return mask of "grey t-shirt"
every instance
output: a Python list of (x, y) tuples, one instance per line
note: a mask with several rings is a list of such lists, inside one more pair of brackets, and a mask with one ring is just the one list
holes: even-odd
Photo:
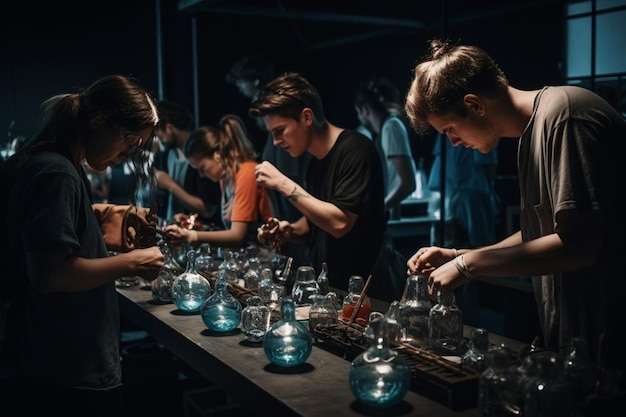
[(534, 112), (519, 143), (518, 162), (521, 196), (521, 229), (523, 240), (528, 241), (557, 232), (557, 213), (567, 210), (598, 210), (602, 213), (604, 238), (597, 263), (591, 267), (558, 274), (532, 277), (546, 346), (554, 348), (567, 346), (571, 337), (582, 336), (587, 339), (594, 355), (598, 355), (599, 342), (604, 339), (603, 356), (607, 366), (624, 368), (625, 357), (617, 342), (626, 327), (626, 316), (622, 307), (626, 286), (621, 258), (621, 245), (612, 243), (626, 235), (624, 209), (620, 203), (622, 183), (626, 177), (626, 165), (623, 160), (626, 149), (626, 122), (616, 110), (598, 96), (583, 88), (571, 86), (542, 88), (535, 100)]

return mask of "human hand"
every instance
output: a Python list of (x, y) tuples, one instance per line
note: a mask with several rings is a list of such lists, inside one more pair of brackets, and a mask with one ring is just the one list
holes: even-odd
[(154, 171), (157, 184), (157, 186), (161, 189), (167, 190), (170, 191), (172, 187), (176, 184), (174, 180), (172, 178), (167, 172), (155, 169)]
[(197, 220), (198, 214), (196, 213), (192, 213), (188, 215), (184, 213), (176, 213), (173, 217), (175, 222), (183, 228), (188, 229), (197, 229), (201, 228), (201, 223)]
[(191, 243), (195, 242), (197, 239), (197, 233), (195, 230), (189, 229), (184, 228), (177, 225), (170, 225), (165, 228), (165, 232), (168, 238), (172, 244), (181, 244), (186, 242)]
[(257, 184), (261, 185), (267, 188), (274, 189), (278, 189), (280, 185), (284, 180), (288, 178), (283, 174), (271, 163), (267, 161), (264, 161), (256, 165), (255, 169), (255, 173)]
[(151, 281), (157, 278), (164, 265), (164, 256), (158, 246), (154, 246), (144, 249), (135, 249), (128, 254), (134, 256), (137, 263), (136, 274), (147, 281)]
[(264, 244), (278, 249), (282, 243), (288, 240), (293, 234), (293, 228), (288, 221), (282, 221), (274, 217), (270, 217), (267, 222), (261, 225), (257, 230), (257, 236), (259, 241)]
[(457, 253), (455, 249), (448, 249), (435, 246), (429, 247), (421, 247), (415, 254), (411, 256), (407, 262), (408, 272), (410, 274), (419, 273), (428, 276), (434, 269), (455, 258)]

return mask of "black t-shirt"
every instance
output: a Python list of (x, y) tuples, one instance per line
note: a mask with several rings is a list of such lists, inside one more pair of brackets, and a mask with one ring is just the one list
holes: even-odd
[[(311, 261), (318, 269), (323, 262), (327, 262), (330, 285), (340, 289), (347, 289), (350, 275), (359, 275), (366, 279), (370, 274), (381, 247), (386, 226), (386, 220), (384, 212), (384, 192), (382, 166), (376, 149), (371, 140), (356, 131), (344, 130), (339, 136), (336, 143), (326, 157), (320, 160), (312, 157), (307, 174), (307, 190), (317, 198), (331, 203), (344, 210), (358, 214), (358, 218), (351, 231), (341, 238), (335, 238), (309, 221), (309, 243)], [(383, 284), (384, 277), (376, 277), (368, 294), (376, 298), (375, 287)]]

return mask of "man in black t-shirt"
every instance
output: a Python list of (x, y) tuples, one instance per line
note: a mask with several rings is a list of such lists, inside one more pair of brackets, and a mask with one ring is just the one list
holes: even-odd
[[(313, 86), (299, 74), (288, 73), (274, 79), (258, 93), (250, 108), (251, 117), (262, 117), (268, 130), (273, 136), (274, 145), (283, 147), (294, 159), (307, 152), (312, 155), (306, 177), (306, 189), (286, 176), (268, 161), (261, 162), (256, 168), (257, 182), (284, 195), (304, 216), (293, 222), (275, 218), (259, 230), (260, 240), (279, 244), (286, 240), (306, 242), (309, 246), (310, 257), (314, 267), (321, 268), (322, 262), (327, 262), (330, 285), (336, 288), (346, 290), (351, 275), (360, 275), (365, 279), (373, 273), (376, 261), (381, 251), (386, 224), (382, 164), (372, 140), (355, 131), (343, 129), (328, 122), (323, 112), (321, 98)], [(391, 282), (386, 274), (376, 274), (372, 279), (368, 294), (373, 297), (390, 301), (393, 297)]]

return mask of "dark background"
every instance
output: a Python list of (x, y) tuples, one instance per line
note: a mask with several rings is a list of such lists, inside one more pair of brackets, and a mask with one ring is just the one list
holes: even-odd
[[(198, 7), (193, 0), (111, 0), (104, 2), (44, 2), (38, 1), (4, 3), (0, 9), (0, 147), (5, 147), (16, 136), (33, 137), (41, 126), (41, 103), (50, 96), (85, 88), (101, 76), (118, 73), (134, 77), (158, 99), (166, 98), (182, 103), (195, 113), (197, 125), (214, 124), (224, 115), (232, 112), (247, 118), (248, 100), (237, 92), (236, 87), (225, 82), (225, 75), (237, 59), (248, 53), (263, 53), (274, 62), (276, 72), (299, 71), (314, 84), (322, 96), (327, 116), (331, 122), (342, 127), (354, 127), (358, 124), (353, 105), (354, 90), (359, 83), (374, 76), (385, 76), (392, 80), (402, 93), (406, 92), (414, 65), (426, 53), (429, 39), (444, 38), (481, 46), (499, 63), (513, 86), (524, 89), (536, 89), (545, 85), (562, 83), (565, 52), (564, 1), (422, 0), (353, 1), (338, 0), (321, 4), (295, 0), (241, 0), (205, 1)], [(535, 333), (534, 303), (530, 292), (484, 284), (480, 295), (481, 313), (495, 309), (499, 314), (467, 323), (482, 325), (499, 334), (529, 341)], [(517, 140), (502, 140), (499, 146), (499, 192), (503, 205), (516, 206), (517, 190), (515, 155)], [(431, 139), (414, 140), (415, 155), (426, 159), (426, 170), (431, 160)], [(259, 144), (263, 137), (250, 122), (252, 136)]]
[[(425, 0), (421, 1), (340, 1), (323, 5), (293, 0), (225, 0), (221, 1), (167, 0), (111, 0), (104, 2), (44, 2), (36, 1), (0, 5), (0, 52), (0, 146), (4, 146), (17, 136), (33, 136), (41, 126), (40, 103), (52, 95), (84, 88), (101, 76), (116, 72), (135, 77), (156, 97), (178, 101), (193, 110), (199, 125), (216, 123), (224, 114), (232, 112), (246, 117), (248, 100), (238, 93), (235, 86), (225, 81), (225, 74), (238, 58), (249, 53), (262, 53), (274, 62), (276, 72), (299, 71), (315, 85), (321, 94), (329, 121), (344, 127), (355, 127), (357, 122), (352, 102), (356, 84), (373, 76), (387, 76), (404, 93), (408, 86), (414, 64), (427, 52), (428, 40), (442, 37), (482, 47), (496, 59), (515, 87), (532, 89), (561, 82), (564, 53), (564, 1)], [(502, 141), (500, 148), (500, 175), (515, 175), (515, 141)], [(430, 163), (430, 140), (415, 140), (414, 151)], [(251, 122), (251, 134), (258, 143), (262, 138)]]

